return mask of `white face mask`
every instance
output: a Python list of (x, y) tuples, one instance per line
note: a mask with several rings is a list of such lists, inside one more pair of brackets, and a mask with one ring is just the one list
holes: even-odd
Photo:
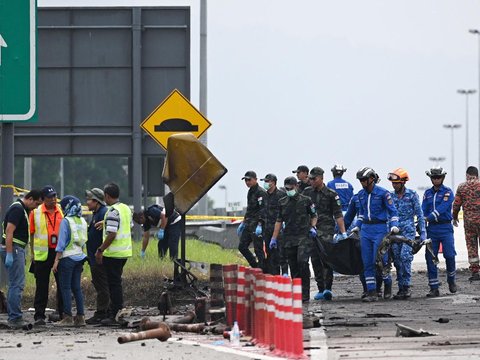
[(294, 189), (290, 190), (288, 190), (287, 189), (286, 194), (288, 197), (292, 197), (295, 196), (296, 192), (296, 190)]
[(266, 182), (263, 183), (263, 187), (265, 190), (269, 190), (271, 186), (270, 187), (270, 183)]

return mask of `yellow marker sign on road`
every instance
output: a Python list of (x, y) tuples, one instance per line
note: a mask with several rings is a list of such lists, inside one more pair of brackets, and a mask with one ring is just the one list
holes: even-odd
[(173, 134), (186, 133), (192, 133), (198, 139), (212, 124), (205, 118), (176, 88), (140, 125), (154, 140), (166, 150), (168, 138)]

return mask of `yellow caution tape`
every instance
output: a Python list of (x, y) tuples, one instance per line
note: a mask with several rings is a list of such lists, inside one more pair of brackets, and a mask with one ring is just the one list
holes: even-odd
[(10, 185), (0, 185), (1, 188), (12, 188), (15, 196), (19, 196), (23, 194), (25, 194), (29, 192), (29, 190), (18, 187), (14, 186), (16, 185), (12, 185), (8, 184)]
[(236, 216), (220, 216), (202, 215), (187, 215), (185, 219), (189, 221), (202, 220), (208, 220), (206, 221), (213, 220), (227, 220), (232, 221), (243, 220), (243, 216), (240, 217)]

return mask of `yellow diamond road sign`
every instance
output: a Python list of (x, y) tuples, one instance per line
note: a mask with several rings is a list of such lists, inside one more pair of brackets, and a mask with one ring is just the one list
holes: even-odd
[(152, 138), (166, 150), (168, 138), (173, 134), (184, 133), (191, 133), (198, 139), (212, 124), (176, 89), (142, 122), (141, 126)]

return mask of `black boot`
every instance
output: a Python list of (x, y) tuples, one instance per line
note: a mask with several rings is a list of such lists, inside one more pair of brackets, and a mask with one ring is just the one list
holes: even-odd
[(411, 291), (410, 286), (405, 286), (404, 289), (404, 298), (402, 299), (409, 299), (411, 296)]
[(376, 287), (376, 289), (377, 297), (382, 297), (382, 284), (381, 282), (377, 282)]
[(393, 299), (397, 300), (401, 300), (403, 299), (405, 295), (405, 291), (403, 286), (401, 286), (400, 285), (399, 290), (396, 295), (393, 296)]
[(448, 282), (449, 290), (452, 293), (456, 293), (457, 291), (457, 286), (455, 282), (456, 281), (450, 281), (452, 282)]
[(383, 298), (387, 300), (391, 298), (392, 294), (392, 284), (390, 283), (391, 284), (386, 284), (384, 285), (384, 289)]
[(375, 290), (371, 290), (370, 292), (369, 290), (366, 297), (362, 299), (362, 302), (376, 302), (378, 298), (377, 293)]
[(430, 298), (435, 297), (436, 297), (440, 296), (438, 287), (437, 289), (431, 288), (429, 292), (426, 296)]

